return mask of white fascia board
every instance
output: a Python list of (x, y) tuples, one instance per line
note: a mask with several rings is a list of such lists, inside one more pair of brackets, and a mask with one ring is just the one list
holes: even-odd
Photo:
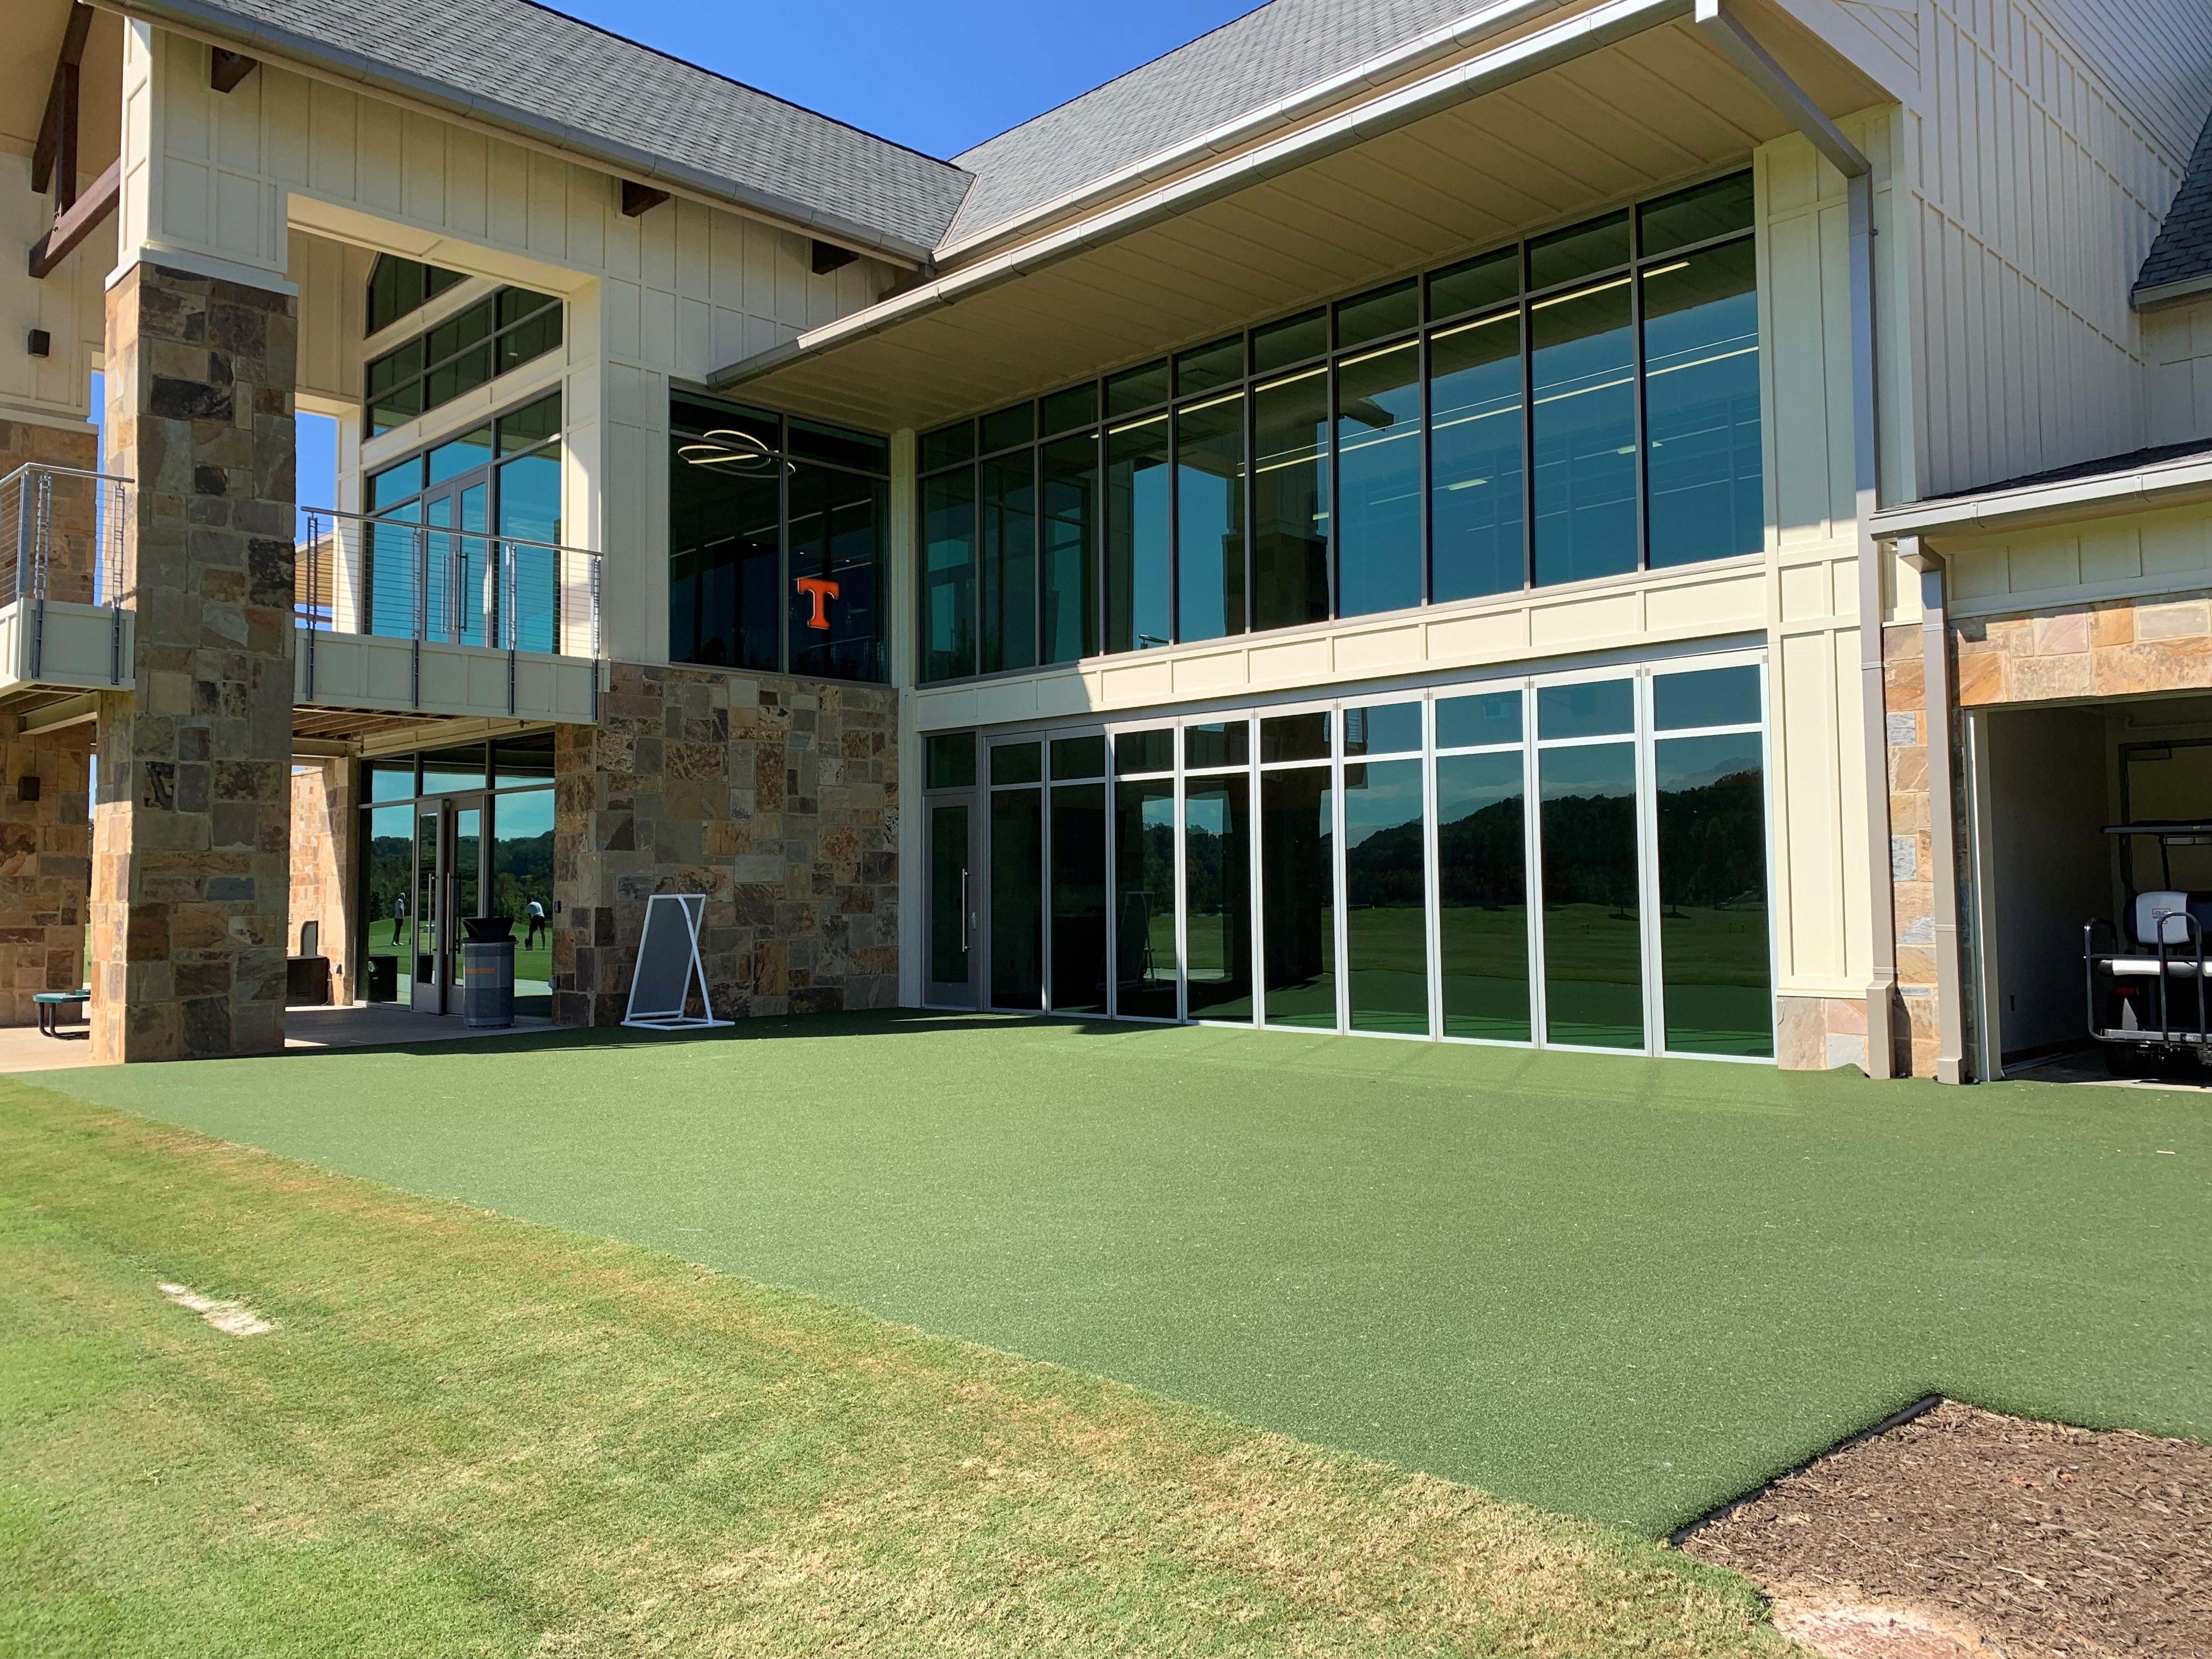
[(1905, 537), (1939, 538), (1991, 533), (2031, 525), (2106, 517), (2117, 514), (2172, 507), (2212, 498), (2212, 453), (2148, 467), (1936, 501), (1903, 504), (1874, 514), (1869, 524), (1875, 538), (1891, 542)]
[(803, 359), (890, 328), (1251, 185), (1660, 26), (1692, 15), (1694, 0), (1612, 0), (1603, 4), (1399, 88), (1374, 100), (1233, 156), (1214, 167), (1186, 175), (1033, 241), (925, 283), (770, 349), (738, 361), (708, 377), (718, 390), (744, 383)]
[(2159, 309), (2202, 297), (2212, 291), (2212, 271), (2166, 283), (2135, 289), (2130, 295), (2130, 307), (2139, 313)]

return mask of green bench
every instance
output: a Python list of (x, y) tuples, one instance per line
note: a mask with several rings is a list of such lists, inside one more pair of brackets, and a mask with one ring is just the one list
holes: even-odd
[(60, 1012), (63, 1008), (88, 1003), (89, 989), (77, 989), (70, 991), (50, 991), (35, 994), (33, 998), (41, 1034), (59, 1038), (64, 1035), (60, 1029)]

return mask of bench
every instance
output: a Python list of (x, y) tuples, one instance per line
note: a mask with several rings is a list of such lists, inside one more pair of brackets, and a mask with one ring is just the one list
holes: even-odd
[(89, 998), (88, 988), (68, 991), (50, 991), (35, 994), (33, 999), (41, 1034), (59, 1038), (63, 1034), (59, 1028), (61, 1010), (65, 1007), (86, 1004)]

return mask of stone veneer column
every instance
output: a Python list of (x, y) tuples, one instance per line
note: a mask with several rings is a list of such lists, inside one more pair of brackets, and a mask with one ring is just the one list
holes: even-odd
[(555, 1018), (573, 1026), (618, 1024), (625, 1008), (648, 896), (657, 892), (702, 892), (708, 897), (701, 947), (716, 1014), (728, 1018), (890, 1006), (897, 1003), (897, 792), (895, 692), (887, 687), (739, 676), (710, 670), (616, 664), (598, 726), (562, 726), (556, 734)]
[(124, 546), (137, 635), (132, 691), (100, 696), (92, 904), (93, 1051), (103, 1061), (258, 1053), (283, 1047), (289, 863), (293, 629), (295, 301), (283, 295), (144, 262), (132, 264), (107, 292), (108, 470), (136, 479)]

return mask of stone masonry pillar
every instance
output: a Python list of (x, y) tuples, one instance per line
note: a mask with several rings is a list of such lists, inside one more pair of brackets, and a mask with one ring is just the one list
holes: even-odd
[(293, 684), (295, 301), (284, 295), (140, 261), (107, 292), (108, 470), (137, 480), (125, 533), (126, 581), (137, 617), (132, 688), (100, 698), (92, 902), (92, 1033), (94, 1058), (107, 1062), (274, 1051), (283, 1045)]

